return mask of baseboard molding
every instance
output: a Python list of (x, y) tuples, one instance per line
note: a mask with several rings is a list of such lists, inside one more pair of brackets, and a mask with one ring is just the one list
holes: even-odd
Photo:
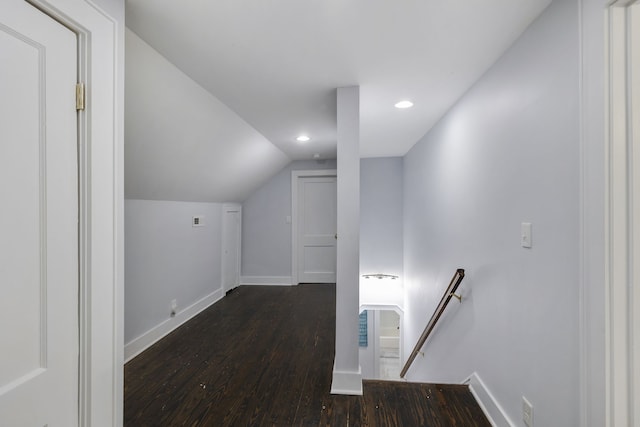
[(204, 310), (224, 297), (224, 291), (220, 288), (181, 311), (177, 312), (175, 316), (168, 319), (131, 341), (124, 346), (124, 359), (125, 363), (131, 360), (155, 343), (186, 322)]
[(337, 371), (334, 366), (331, 390), (330, 394), (351, 395), (363, 395), (362, 376), (360, 366), (357, 372), (345, 371)]
[(468, 378), (463, 381), (463, 384), (469, 385), (470, 390), (481, 408), (491, 423), (495, 427), (516, 427), (516, 424), (512, 422), (502, 407), (475, 371)]
[(283, 286), (292, 286), (292, 276), (241, 276), (241, 285), (260, 285)]

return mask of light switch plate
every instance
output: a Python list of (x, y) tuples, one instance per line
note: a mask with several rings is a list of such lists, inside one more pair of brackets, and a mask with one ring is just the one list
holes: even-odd
[(532, 224), (530, 223), (524, 222), (522, 223), (521, 224), (521, 243), (522, 247), (527, 248), (531, 248), (532, 246)]

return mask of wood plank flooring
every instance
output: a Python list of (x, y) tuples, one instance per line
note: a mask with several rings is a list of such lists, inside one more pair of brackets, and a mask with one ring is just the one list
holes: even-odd
[(125, 392), (124, 425), (133, 427), (154, 426), (280, 426), (491, 426), (466, 386), (379, 381), (364, 381), (364, 396), (343, 396), (330, 394), (335, 338), (335, 285), (301, 285), (294, 287), (260, 287), (242, 286), (125, 365)]

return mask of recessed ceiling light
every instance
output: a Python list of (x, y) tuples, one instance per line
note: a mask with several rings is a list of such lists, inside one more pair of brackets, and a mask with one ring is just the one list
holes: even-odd
[(395, 107), (400, 109), (404, 109), (409, 108), (413, 106), (413, 104), (412, 102), (407, 100), (403, 100), (395, 104)]
[(299, 142), (308, 142), (310, 139), (310, 137), (306, 135), (301, 135), (296, 138), (296, 140)]

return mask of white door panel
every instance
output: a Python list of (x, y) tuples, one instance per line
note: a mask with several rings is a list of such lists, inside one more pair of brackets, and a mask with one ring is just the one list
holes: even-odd
[(305, 283), (334, 283), (336, 279), (336, 234), (337, 226), (336, 203), (337, 199), (336, 188), (336, 177), (300, 177), (298, 181), (298, 252), (298, 281)]
[(74, 89), (76, 81), (76, 35), (22, 0), (3, 0), (0, 11), (0, 291), (3, 307), (0, 313), (0, 426), (72, 426), (78, 424), (78, 339), (77, 134)]

